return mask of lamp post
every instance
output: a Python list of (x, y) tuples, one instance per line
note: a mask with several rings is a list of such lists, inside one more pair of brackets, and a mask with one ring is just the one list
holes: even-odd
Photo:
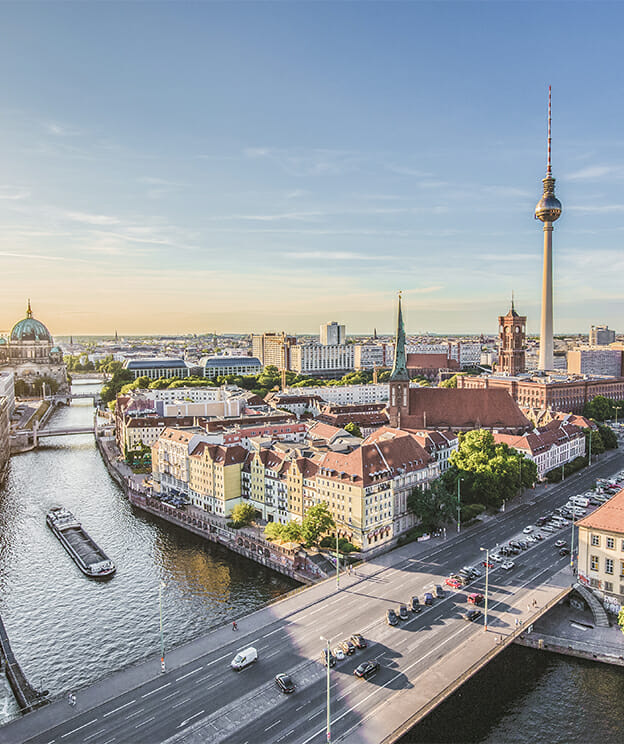
[(461, 478), (458, 478), (457, 485), (457, 532), (460, 533), (461, 517), (461, 502), (460, 487), (460, 483), (465, 479)]
[(163, 621), (162, 610), (162, 589), (166, 586), (164, 582), (160, 580), (159, 587), (159, 603), (160, 625), (161, 656), (161, 671), (163, 674), (166, 670), (165, 666), (164, 649)]
[(336, 522), (336, 585), (338, 589), (339, 587), (339, 556), (338, 535), (338, 527)]
[(591, 451), (592, 435), (592, 431), (591, 426), (590, 424), (589, 431), (589, 448), (588, 465), (591, 466)]
[(614, 406), (615, 416), (615, 425), (617, 428), (617, 421), (618, 411), (623, 407), (621, 406)]
[(575, 516), (576, 504), (577, 503), (573, 502), (572, 513), (571, 539), (570, 562), (570, 566), (573, 574), (574, 568), (574, 536)]
[(330, 648), (331, 640), (320, 635), (321, 640), (326, 642), (326, 668), (327, 672), (326, 677), (327, 687), (326, 698), (327, 696), (326, 705), (327, 709), (326, 728), (326, 734), (327, 742), (331, 742), (331, 730), (330, 707), (330, 656), (331, 652)]
[(489, 549), (485, 549), (481, 547), (480, 550), (486, 552), (486, 571), (485, 592), (484, 615), (484, 632), (487, 632), (488, 599), (489, 573)]

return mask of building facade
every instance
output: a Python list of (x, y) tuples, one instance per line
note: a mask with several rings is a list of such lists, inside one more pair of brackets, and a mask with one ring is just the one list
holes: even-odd
[(616, 338), (616, 334), (614, 330), (610, 330), (607, 325), (598, 325), (596, 326), (592, 325), (590, 329), (589, 338), (589, 346), (599, 346), (608, 345), (615, 342)]
[(320, 325), (320, 343), (323, 345), (331, 345), (329, 346), (344, 345), (346, 342), (346, 338), (345, 325), (341, 325), (334, 321)]
[(578, 347), (567, 352), (567, 370), (569, 374), (584, 375), (598, 375), (616, 377), (624, 377), (623, 358), (624, 354), (622, 350), (605, 347)]
[(123, 368), (131, 371), (135, 379), (142, 377), (148, 377), (153, 380), (163, 378), (167, 379), (172, 378), (184, 378), (190, 376), (190, 371), (185, 361), (177, 358), (165, 359), (151, 358), (126, 360), (124, 363)]
[(327, 346), (319, 344), (299, 344), (290, 348), (291, 370), (303, 375), (340, 377), (349, 372), (353, 371), (354, 365), (353, 345), (343, 345)]
[(291, 366), (290, 353), (291, 347), (297, 343), (296, 337), (286, 335), (283, 331), (281, 334), (270, 332), (271, 333), (255, 334), (252, 335), (252, 352), (253, 356), (260, 360), (262, 367), (275, 366), (279, 370), (290, 370)]
[(262, 371), (262, 365), (259, 359), (255, 357), (239, 357), (218, 356), (214, 357), (203, 357), (200, 361), (203, 377), (211, 379), (228, 375), (259, 375)]
[(623, 489), (592, 513), (577, 522), (579, 539), (578, 558), (578, 577), (580, 581), (600, 592), (605, 596), (614, 598), (619, 604), (624, 604), (624, 491)]
[(506, 316), (499, 316), (499, 357), (497, 367), (497, 372), (507, 375), (513, 376), (524, 373), (526, 368), (525, 356), (526, 340), (526, 317), (516, 314), (513, 301), (511, 307)]

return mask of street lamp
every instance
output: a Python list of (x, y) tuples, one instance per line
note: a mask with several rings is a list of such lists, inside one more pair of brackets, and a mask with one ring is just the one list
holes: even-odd
[(623, 407), (621, 406), (614, 406), (615, 414), (615, 425), (617, 428), (617, 421), (618, 411)]
[(488, 602), (488, 596), (489, 574), (489, 549), (485, 549), (481, 547), (480, 550), (486, 552), (486, 571), (485, 592), (484, 615), (484, 632), (487, 632), (487, 624)]
[(336, 585), (338, 589), (339, 587), (339, 556), (338, 535), (338, 526), (336, 521)]
[(164, 649), (163, 623), (162, 608), (162, 591), (166, 584), (162, 581), (160, 581), (159, 586), (159, 603), (160, 625), (161, 656), (161, 671), (163, 674), (166, 670), (165, 666)]
[(574, 536), (575, 516), (576, 504), (577, 503), (573, 502), (572, 513), (571, 539), (570, 564), (571, 569), (573, 574), (574, 570)]
[(460, 483), (465, 479), (461, 478), (458, 478), (457, 485), (457, 532), (460, 533), (461, 517), (461, 504), (460, 487)]
[(327, 645), (326, 648), (326, 666), (327, 694), (326, 692), (327, 699), (326, 703), (327, 707), (326, 734), (327, 742), (331, 742), (330, 704), (330, 658), (331, 650), (330, 648), (331, 640), (320, 635), (320, 640), (325, 641)]

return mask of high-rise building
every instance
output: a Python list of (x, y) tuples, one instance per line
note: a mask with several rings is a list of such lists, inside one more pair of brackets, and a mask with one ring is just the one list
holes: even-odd
[(525, 350), (526, 328), (526, 317), (518, 315), (515, 310), (514, 303), (512, 298), (511, 308), (505, 316), (499, 316), (499, 336), (500, 344), (497, 371), (506, 374), (514, 376), (525, 371)]
[(253, 356), (259, 359), (263, 367), (270, 366), (274, 366), (281, 370), (291, 370), (290, 350), (296, 343), (296, 338), (292, 336), (288, 336), (284, 332), (280, 333), (269, 332), (271, 333), (255, 334), (252, 335), (252, 352)]
[(592, 375), (602, 375), (614, 377), (621, 377), (623, 374), (623, 351), (618, 349), (610, 348), (599, 348), (579, 347), (567, 352), (567, 370), (569, 374)]
[(615, 342), (616, 338), (615, 330), (611, 330), (605, 325), (600, 325), (596, 326), (592, 325), (589, 334), (589, 346), (605, 346)]
[(542, 303), (540, 333), (540, 345), (538, 369), (542, 371), (553, 369), (553, 298), (552, 275), (552, 239), (553, 223), (560, 217), (562, 210), (561, 202), (555, 197), (555, 180), (552, 176), (551, 157), (551, 89), (549, 85), (548, 123), (547, 174), (543, 181), (543, 195), (535, 209), (535, 218), (543, 222), (544, 240), (542, 298)]
[(339, 325), (337, 322), (333, 321), (320, 326), (320, 343), (323, 345), (341, 345), (345, 344), (346, 338), (345, 325)]

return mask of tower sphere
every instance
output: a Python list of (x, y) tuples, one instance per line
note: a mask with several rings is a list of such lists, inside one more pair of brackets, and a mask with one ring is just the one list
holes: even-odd
[(562, 212), (562, 206), (560, 201), (555, 197), (554, 190), (555, 179), (551, 177), (543, 178), (544, 188), (544, 194), (536, 206), (535, 211), (535, 218), (543, 222), (554, 222), (559, 218)]

